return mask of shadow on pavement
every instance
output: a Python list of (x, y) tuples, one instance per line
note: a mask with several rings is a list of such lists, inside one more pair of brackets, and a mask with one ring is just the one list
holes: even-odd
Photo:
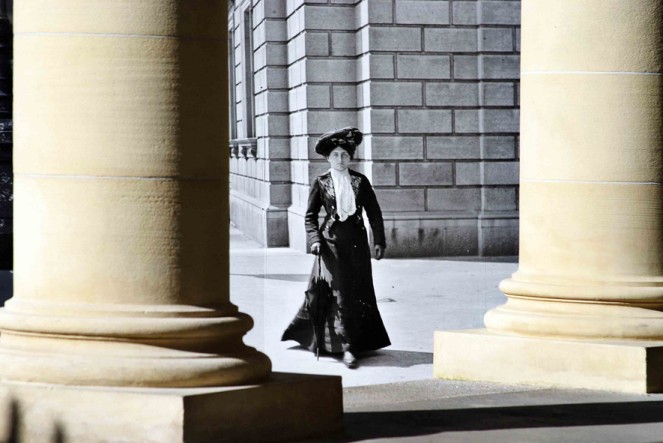
[[(405, 368), (413, 366), (433, 363), (433, 353), (390, 350), (381, 350), (362, 353), (358, 355), (358, 359), (359, 367), (398, 367)], [(320, 357), (331, 357), (341, 362), (342, 357), (342, 353), (332, 354), (326, 352), (322, 352)], [(288, 350), (312, 352), (301, 345), (295, 345), (288, 348)]]
[(408, 351), (390, 350), (383, 350), (362, 354), (360, 356), (359, 362), (360, 366), (375, 367), (398, 367), (405, 368), (417, 365), (429, 364), (433, 363), (433, 353)]
[(327, 441), (334, 442), (353, 442), (367, 439), (423, 436), (448, 432), (483, 431), (528, 428), (558, 428), (582, 426), (641, 424), (663, 422), (663, 402), (653, 401), (634, 401), (636, 402), (565, 404), (456, 409), (442, 410), (421, 410), (381, 412), (361, 412), (344, 414), (344, 435)]
[(477, 257), (471, 256), (463, 256), (455, 257), (451, 256), (449, 257), (426, 257), (416, 258), (421, 260), (440, 261), (468, 262), (474, 262), (497, 263), (518, 263), (519, 256), (501, 256), (489, 257), (481, 256)]
[(258, 278), (260, 279), (275, 280), (294, 282), (309, 282), (310, 274), (243, 274), (231, 273), (230, 276), (238, 276)]

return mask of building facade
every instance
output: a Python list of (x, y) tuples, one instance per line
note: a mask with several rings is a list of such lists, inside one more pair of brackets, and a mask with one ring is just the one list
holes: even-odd
[(306, 249), (303, 222), (310, 182), (329, 165), (312, 150), (319, 135), (343, 126), (356, 126), (366, 134), (352, 167), (368, 176), (374, 186), (384, 214), (389, 256), (431, 256), (516, 255), (518, 238), (519, 93), (520, 1), (356, 0), (239, 0), (229, 3), (229, 40), (231, 47), (230, 97), (231, 219), (240, 230), (267, 246), (287, 246)]

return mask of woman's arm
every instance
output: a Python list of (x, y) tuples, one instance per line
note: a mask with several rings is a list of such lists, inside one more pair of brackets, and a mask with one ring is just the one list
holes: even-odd
[(368, 179), (362, 180), (364, 201), (364, 205), (371, 227), (373, 235), (374, 243), (376, 246), (380, 246), (384, 249), (386, 245), (383, 219), (381, 209), (379, 205), (373, 189)]
[(319, 230), (319, 226), (318, 219), (320, 210), (322, 205), (322, 201), (320, 193), (320, 187), (318, 179), (316, 177), (311, 186), (308, 201), (307, 210), (305, 216), (305, 228), (307, 235), (308, 246), (311, 247), (316, 243), (321, 243), (322, 239)]

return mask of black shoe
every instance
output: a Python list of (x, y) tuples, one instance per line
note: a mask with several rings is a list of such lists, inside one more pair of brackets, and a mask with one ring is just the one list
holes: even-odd
[(351, 352), (347, 351), (345, 351), (343, 355), (343, 362), (346, 366), (347, 368), (352, 369), (356, 369), (358, 366), (357, 361), (355, 357)]

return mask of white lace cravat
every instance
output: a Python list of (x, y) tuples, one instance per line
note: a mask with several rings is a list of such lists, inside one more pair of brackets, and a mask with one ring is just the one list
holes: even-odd
[(352, 189), (350, 174), (348, 169), (342, 172), (331, 169), (332, 180), (334, 188), (336, 203), (337, 213), (339, 217), (340, 221), (345, 221), (350, 216), (354, 214), (357, 210), (353, 188)]

